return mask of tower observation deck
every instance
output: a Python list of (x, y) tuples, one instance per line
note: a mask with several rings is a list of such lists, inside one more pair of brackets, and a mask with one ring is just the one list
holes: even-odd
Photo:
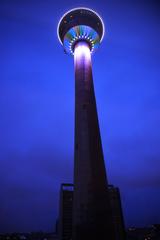
[(104, 35), (104, 25), (102, 19), (97, 13), (90, 9), (84, 8), (77, 8), (71, 10), (63, 15), (59, 22), (57, 30), (58, 37), (64, 48), (65, 52), (74, 56), (75, 78), (75, 129), (74, 152), (74, 185), (73, 208), (72, 240), (115, 240), (115, 238), (109, 195), (105, 188), (108, 184), (105, 167), (101, 139), (96, 104), (93, 81), (92, 71), (91, 54), (99, 47)]

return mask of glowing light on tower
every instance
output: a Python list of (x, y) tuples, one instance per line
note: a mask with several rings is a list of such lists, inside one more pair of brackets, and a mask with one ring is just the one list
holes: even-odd
[(66, 53), (74, 56), (75, 77), (75, 133), (74, 156), (74, 186), (73, 209), (73, 223), (72, 240), (96, 240), (98, 239), (103, 240), (115, 240), (114, 235), (113, 224), (109, 196), (107, 189), (108, 183), (105, 168), (98, 119), (94, 90), (92, 73), (91, 54), (99, 47), (104, 35), (104, 25), (101, 17), (93, 10), (86, 8), (76, 8), (69, 11), (63, 15), (58, 24), (57, 32), (59, 40), (62, 45)]
[(75, 62), (77, 59), (77, 61), (81, 59), (82, 58), (84, 58), (89, 61), (91, 60), (91, 56), (90, 51), (88, 44), (87, 44), (84, 42), (81, 42), (77, 43), (77, 44), (74, 51), (74, 56)]

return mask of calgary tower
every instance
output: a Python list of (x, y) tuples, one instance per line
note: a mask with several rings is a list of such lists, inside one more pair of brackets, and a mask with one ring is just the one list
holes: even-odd
[(103, 38), (104, 34), (104, 25), (100, 16), (92, 10), (87, 8), (76, 8), (69, 11), (63, 15), (59, 22), (57, 30), (59, 41), (63, 46), (66, 53), (73, 55), (74, 59), (75, 75), (75, 131), (74, 154), (74, 184), (73, 207), (73, 225), (72, 240), (114, 240), (114, 230), (110, 203), (109, 198), (109, 194), (107, 189), (108, 183), (106, 175), (104, 160), (98, 119), (94, 89), (92, 71), (91, 54), (97, 49)]

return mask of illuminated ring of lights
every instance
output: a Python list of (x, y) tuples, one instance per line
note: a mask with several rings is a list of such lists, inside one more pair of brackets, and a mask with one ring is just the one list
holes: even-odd
[(98, 33), (92, 28), (88, 26), (83, 25), (79, 25), (79, 26), (72, 27), (66, 34), (64, 37), (64, 39), (63, 44), (66, 52), (73, 55), (74, 53), (74, 48), (76, 44), (76, 42), (83, 41), (88, 42), (89, 47), (91, 52), (95, 51), (98, 47), (100, 42), (100, 39)]
[(101, 43), (104, 37), (105, 32), (105, 28), (104, 23), (100, 15), (95, 11), (89, 8), (83, 7), (76, 7), (78, 8), (74, 8), (66, 12), (60, 19), (58, 23), (57, 30), (57, 35), (59, 40), (62, 45), (63, 45), (63, 43), (60, 38), (59, 33), (59, 29), (61, 22), (66, 15), (75, 10), (77, 10), (82, 9), (87, 10), (92, 12), (99, 17), (100, 21), (101, 21), (103, 30), (101, 39), (100, 40)]

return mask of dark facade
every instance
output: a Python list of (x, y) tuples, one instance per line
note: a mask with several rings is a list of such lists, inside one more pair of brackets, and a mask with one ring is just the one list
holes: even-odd
[[(59, 222), (60, 226), (59, 227), (60, 239), (58, 240), (71, 240), (72, 238), (72, 211), (73, 199), (74, 185), (72, 184), (63, 184), (61, 185), (60, 196), (60, 213), (59, 218), (60, 216)], [(121, 204), (119, 189), (118, 188), (113, 186), (114, 185), (109, 185), (107, 189), (105, 190), (109, 192), (110, 205), (111, 203), (113, 221), (115, 232), (115, 240), (122, 240), (126, 239), (125, 236), (125, 229), (122, 211)]]
[(72, 238), (72, 218), (73, 200), (73, 184), (61, 184), (60, 193), (60, 198), (59, 207), (60, 205), (59, 213), (58, 232), (59, 240), (71, 240)]
[(112, 215), (114, 224), (115, 234), (115, 239), (118, 240), (122, 240), (126, 239), (126, 236), (125, 227), (123, 215), (121, 203), (120, 193), (118, 188), (113, 186), (114, 185), (108, 185), (108, 188), (110, 200), (112, 211)]

